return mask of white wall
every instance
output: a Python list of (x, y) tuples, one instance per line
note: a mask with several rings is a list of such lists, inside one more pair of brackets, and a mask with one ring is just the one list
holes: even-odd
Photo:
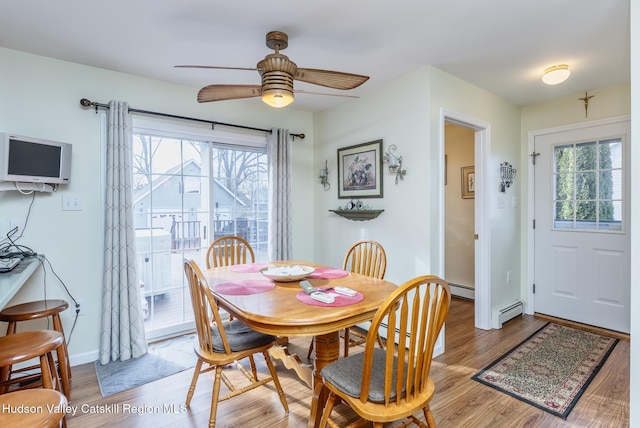
[[(85, 313), (76, 327), (70, 345), (73, 364), (93, 360), (97, 355), (101, 305), (102, 260), (101, 189), (100, 115), (81, 107), (78, 100), (86, 97), (93, 101), (106, 103), (113, 99), (127, 101), (132, 108), (149, 110), (268, 129), (272, 127), (288, 128), (295, 133), (304, 132), (308, 137), (303, 141), (296, 139), (293, 145), (294, 169), (293, 195), (294, 207), (294, 257), (303, 260), (313, 259), (313, 248), (307, 243), (313, 238), (307, 224), (314, 216), (312, 194), (308, 191), (315, 182), (312, 167), (313, 128), (311, 114), (290, 109), (278, 110), (267, 107), (259, 99), (203, 104), (196, 103), (197, 89), (179, 86), (4, 49), (0, 51), (0, 131), (73, 143), (73, 151), (71, 183), (54, 194), (36, 193), (24, 238), (18, 242), (45, 254), (74, 297), (83, 301)], [(11, 219), (26, 219), (31, 197), (8, 191), (0, 200), (0, 225), (7, 225)], [(43, 274), (37, 273), (9, 304), (44, 298)], [(83, 211), (62, 211), (61, 197), (66, 193), (82, 195)], [(46, 297), (51, 298), (69, 298), (53, 275), (47, 274)], [(70, 310), (62, 316), (66, 332), (70, 332), (72, 321)]]
[[(400, 284), (418, 275), (429, 274), (443, 275), (443, 259), (440, 237), (440, 202), (443, 190), (439, 188), (443, 150), (440, 112), (443, 108), (480, 119), (491, 124), (491, 200), (496, 202), (498, 195), (498, 168), (501, 161), (510, 161), (517, 169), (520, 156), (520, 109), (496, 96), (431, 67), (427, 67), (404, 76), (383, 88), (329, 110), (314, 114), (316, 171), (328, 158), (332, 189), (326, 192), (316, 185), (316, 232), (315, 240), (317, 261), (338, 266), (348, 246), (357, 239), (368, 238), (377, 240), (385, 246), (388, 258), (387, 279)], [(352, 222), (327, 211), (346, 202), (337, 198), (336, 149), (383, 138), (385, 150), (390, 144), (397, 144), (397, 153), (403, 156), (407, 175), (396, 186), (389, 175), (384, 176), (384, 198), (365, 200), (371, 207), (385, 210), (377, 219), (365, 222)], [(491, 273), (492, 305), (496, 306), (519, 297), (520, 287), (516, 280), (507, 288), (505, 279), (507, 270), (512, 270), (516, 279), (519, 275), (520, 224), (518, 207), (498, 210), (495, 203), (490, 209), (489, 217), (493, 234), (499, 243), (491, 246), (495, 256), (490, 267)]]
[[(432, 157), (436, 158), (438, 148), (435, 143), (444, 132), (440, 118), (440, 110), (445, 109), (450, 112), (455, 112), (465, 117), (470, 117), (488, 124), (490, 139), (488, 143), (490, 154), (488, 159), (483, 157), (483, 161), (488, 167), (486, 185), (488, 194), (485, 215), (489, 223), (488, 230), (491, 256), (489, 263), (489, 296), (491, 310), (499, 308), (520, 298), (520, 284), (516, 279), (507, 284), (506, 277), (507, 271), (511, 271), (513, 278), (517, 279), (520, 274), (520, 266), (519, 253), (521, 244), (519, 219), (520, 205), (512, 206), (512, 197), (519, 203), (520, 195), (517, 187), (513, 186), (504, 194), (499, 192), (499, 164), (508, 160), (516, 169), (520, 169), (519, 161), (520, 155), (520, 108), (495, 95), (434, 68), (432, 75), (431, 90), (430, 133)], [(438, 240), (431, 241), (434, 265), (441, 263), (441, 252), (435, 245), (439, 245)], [(482, 185), (478, 176), (479, 166), (476, 162), (476, 186)], [(481, 279), (476, 276), (476, 297), (481, 291), (478, 286)], [(503, 198), (507, 198), (509, 203), (499, 204)], [(481, 203), (476, 193), (475, 205)], [(517, 176), (516, 181), (523, 179)], [(433, 204), (437, 200), (434, 195)]]
[[(429, 201), (431, 184), (429, 175), (428, 104), (428, 70), (424, 69), (404, 77), (379, 90), (352, 101), (348, 101), (335, 108), (314, 115), (314, 157), (316, 161), (316, 172), (328, 159), (330, 191), (324, 191), (318, 183), (315, 187), (315, 241), (317, 261), (340, 267), (346, 251), (353, 242), (359, 239), (373, 239), (379, 241), (385, 248), (388, 260), (386, 278), (399, 284), (421, 274), (433, 273), (429, 251), (430, 227), (431, 223)], [(386, 210), (374, 220), (359, 222), (348, 220), (327, 211), (345, 205), (348, 200), (338, 199), (337, 186), (337, 148), (383, 139), (384, 152), (392, 143), (397, 145), (396, 155), (403, 155), (403, 169), (407, 170), (406, 176), (396, 186), (393, 176), (388, 173), (387, 164), (383, 165), (383, 198), (362, 199), (371, 208)]]
[[(631, 67), (631, 121), (632, 147), (631, 154), (632, 173), (631, 183), (640, 183), (640, 153), (636, 136), (640, 135), (640, 21), (640, 1), (630, 1)], [(630, 376), (631, 380), (630, 397), (630, 427), (640, 427), (640, 339), (640, 285), (640, 264), (636, 262), (631, 265), (631, 315), (631, 351), (630, 355), (631, 367)], [(631, 239), (631, 260), (636, 261), (640, 260), (640, 186), (636, 185), (631, 187), (631, 216), (632, 220)]]

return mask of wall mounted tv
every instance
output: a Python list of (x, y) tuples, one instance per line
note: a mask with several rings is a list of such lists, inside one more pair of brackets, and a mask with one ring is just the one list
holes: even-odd
[(0, 133), (0, 181), (35, 183), (60, 184), (69, 183), (70, 178), (72, 145), (68, 143), (64, 143), (6, 133)]

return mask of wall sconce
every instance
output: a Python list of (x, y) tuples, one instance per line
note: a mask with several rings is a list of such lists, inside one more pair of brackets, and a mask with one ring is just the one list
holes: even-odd
[(391, 144), (384, 156), (384, 160), (388, 162), (388, 168), (391, 173), (396, 175), (395, 180), (396, 185), (399, 178), (402, 180), (407, 171), (402, 169), (402, 156), (397, 156), (393, 153), (396, 151), (397, 147), (395, 144)]
[(506, 189), (511, 186), (516, 175), (517, 170), (513, 168), (511, 164), (507, 162), (500, 163), (500, 175), (501, 181), (500, 188), (500, 192), (506, 192)]
[(319, 174), (320, 182), (323, 186), (325, 191), (330, 189), (330, 184), (328, 181), (328, 171), (327, 162), (325, 159), (325, 166), (324, 168), (319, 170)]

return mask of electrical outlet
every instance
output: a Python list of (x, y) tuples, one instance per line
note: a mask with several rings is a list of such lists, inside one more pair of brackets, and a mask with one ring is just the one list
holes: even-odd
[(506, 280), (508, 285), (509, 284), (511, 283), (512, 275), (512, 271), (507, 271)]
[(79, 316), (83, 316), (84, 314), (84, 310), (83, 301), (81, 300), (77, 300), (74, 308), (73, 309), (73, 317)]

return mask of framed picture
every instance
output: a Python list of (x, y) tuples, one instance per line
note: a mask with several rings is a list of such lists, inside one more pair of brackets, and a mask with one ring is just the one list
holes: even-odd
[(473, 165), (468, 167), (462, 167), (461, 169), (462, 199), (470, 199), (474, 198), (475, 192), (475, 175)]
[(337, 149), (338, 163), (338, 198), (348, 199), (355, 198), (383, 198), (382, 149), (382, 140), (374, 141), (357, 145)]

